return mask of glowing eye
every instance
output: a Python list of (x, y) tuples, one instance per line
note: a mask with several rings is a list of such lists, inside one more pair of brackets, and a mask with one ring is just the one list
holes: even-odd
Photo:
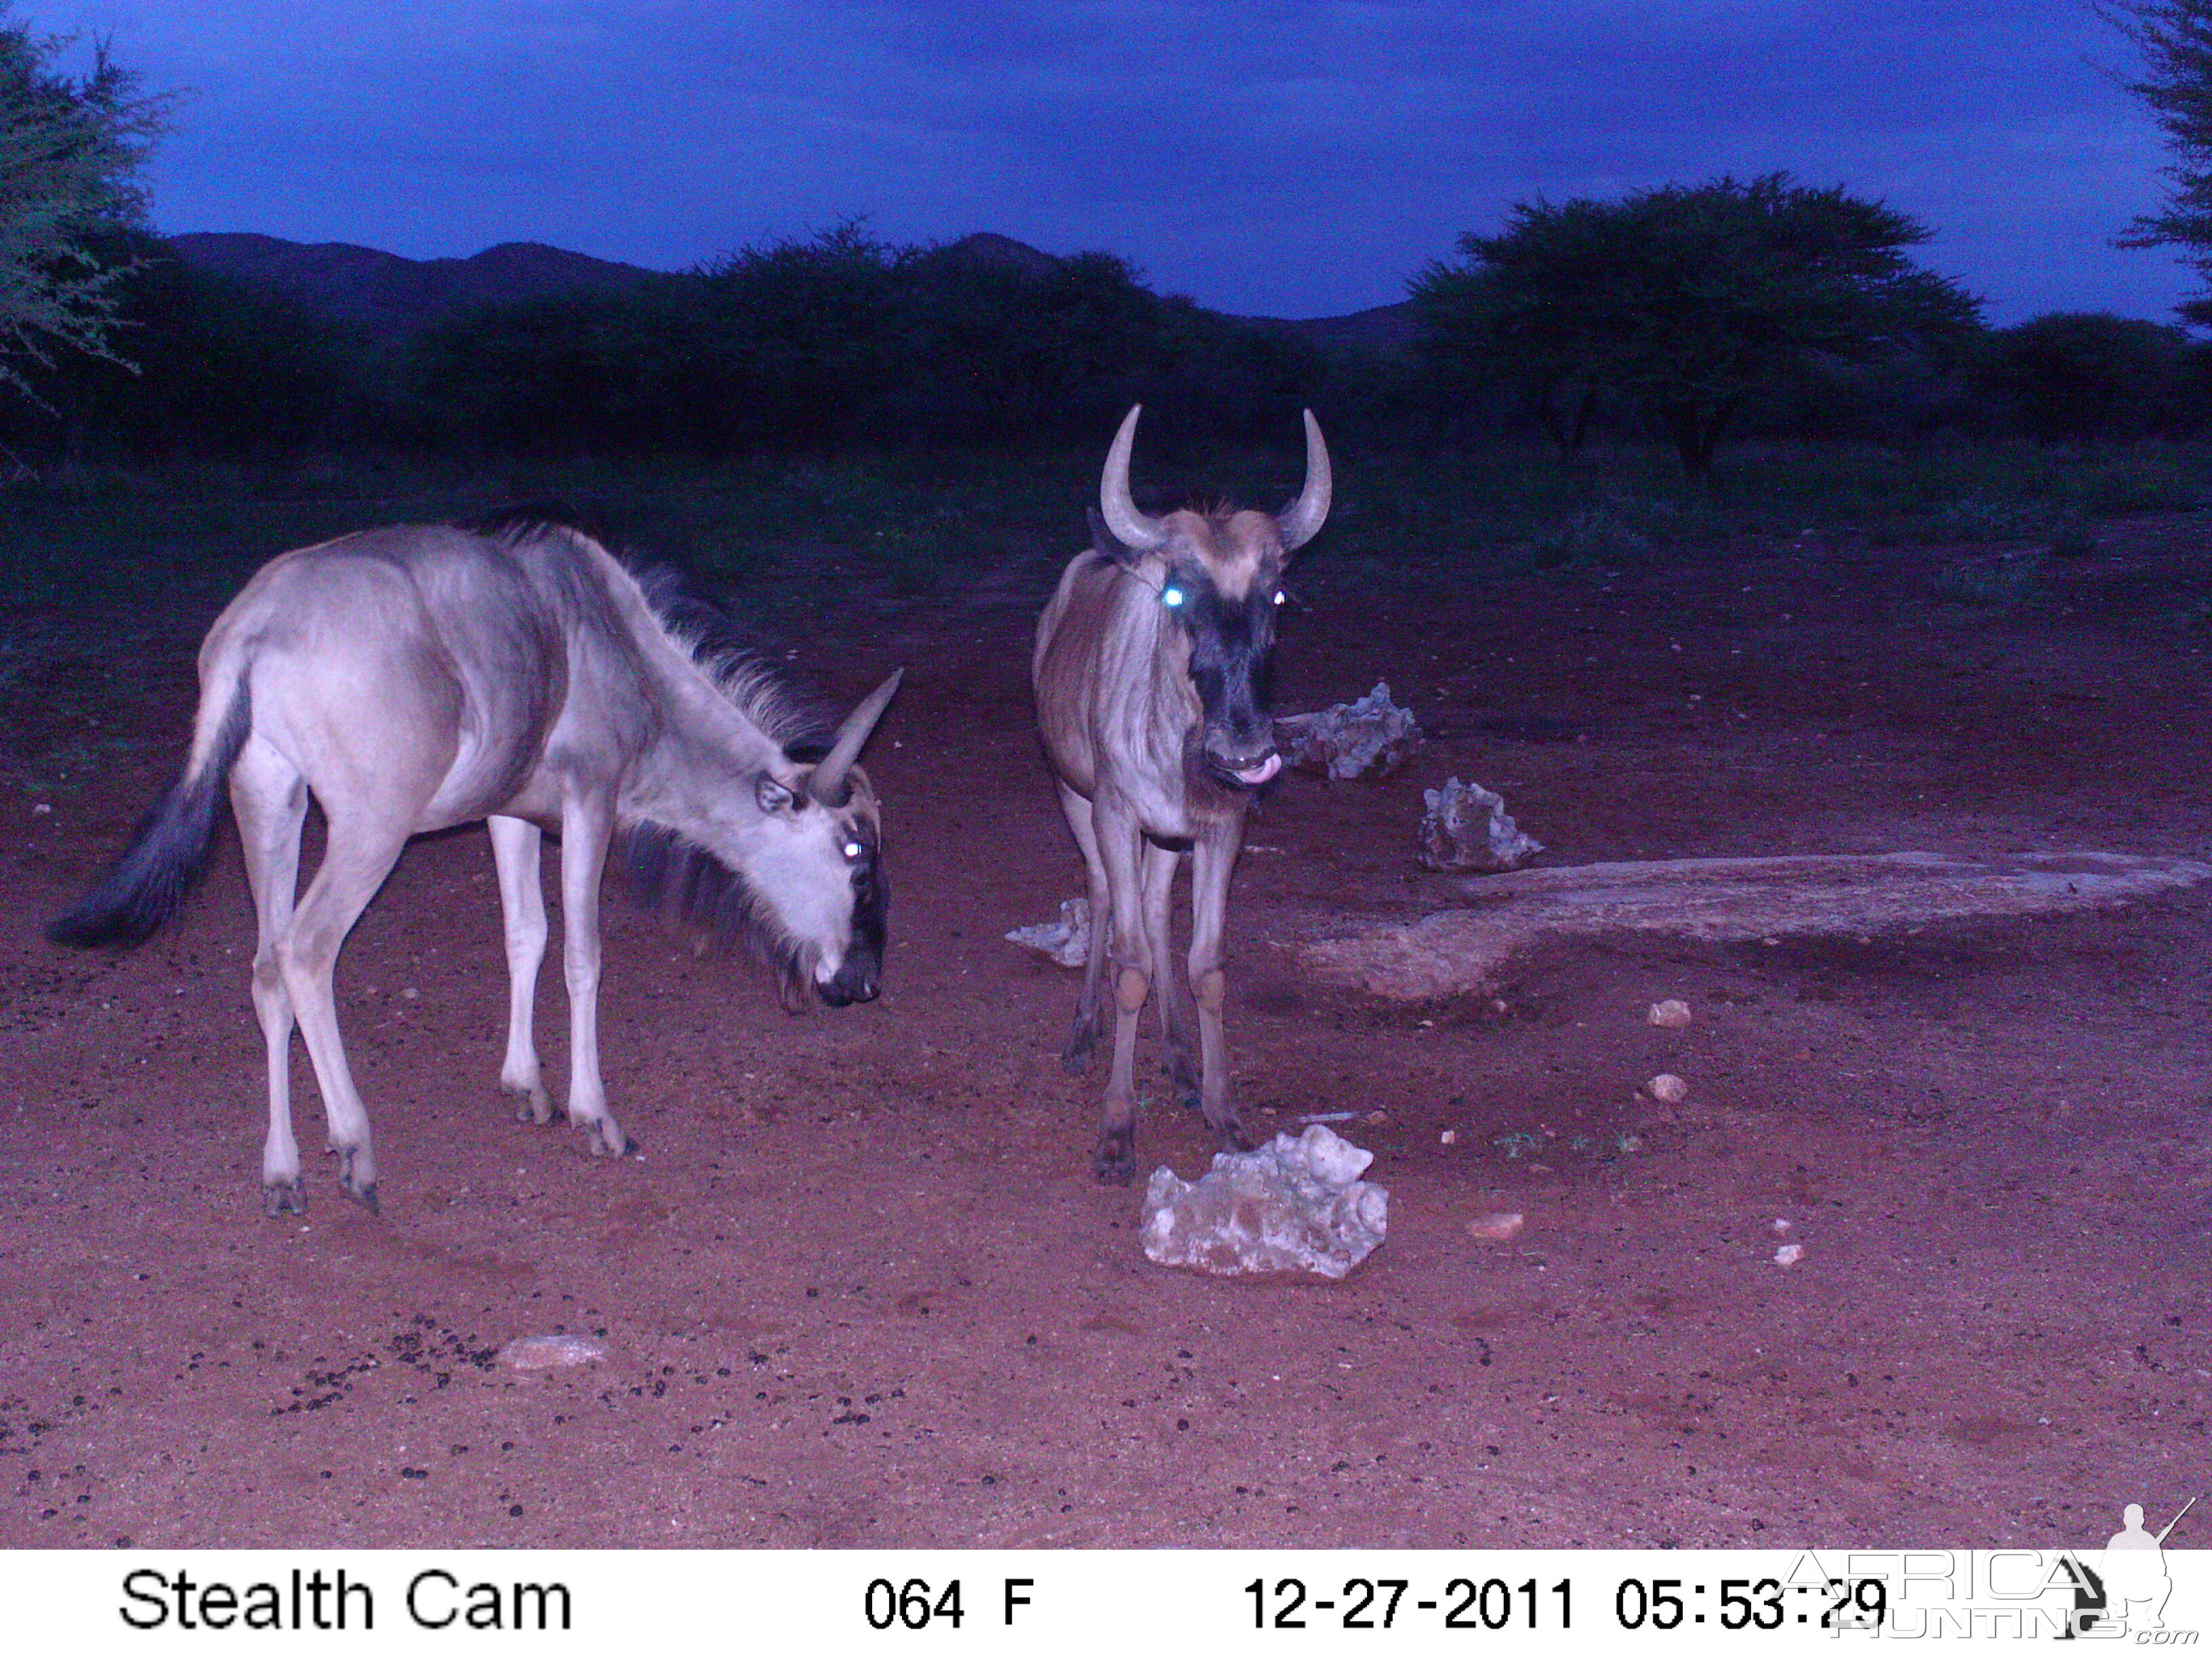
[(1273, 596), (1273, 604), (1278, 606), (1284, 605), (1286, 600), (1286, 593), (1281, 590), (1277, 590)]
[(1184, 603), (1186, 597), (1184, 590), (1178, 586), (1171, 585), (1164, 587), (1162, 593), (1163, 602), (1170, 607), (1179, 607)]
[(842, 849), (843, 855), (849, 860), (857, 860), (861, 857), (865, 850), (863, 845), (856, 841), (845, 842)]

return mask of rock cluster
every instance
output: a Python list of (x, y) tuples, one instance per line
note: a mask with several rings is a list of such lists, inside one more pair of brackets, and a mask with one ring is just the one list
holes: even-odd
[(1411, 711), (1393, 704), (1388, 683), (1379, 682), (1368, 695), (1348, 703), (1339, 703), (1318, 713), (1280, 717), (1273, 722), (1277, 747), (1287, 764), (1322, 772), (1333, 780), (1349, 780), (1370, 771), (1385, 775), (1423, 744), (1423, 734)]
[(1285, 1133), (1251, 1152), (1217, 1154), (1209, 1172), (1194, 1183), (1183, 1182), (1164, 1165), (1154, 1171), (1146, 1196), (1140, 1241), (1147, 1258), (1164, 1266), (1187, 1267), (1218, 1276), (1297, 1272), (1340, 1279), (1382, 1243), (1387, 1228), (1388, 1191), (1360, 1178), (1374, 1156), (1316, 1123), (1296, 1138)]
[(1520, 830), (1505, 809), (1502, 796), (1477, 784), (1464, 784), (1454, 775), (1441, 789), (1423, 791), (1426, 811), (1419, 830), (1419, 860), (1424, 866), (1435, 871), (1508, 870), (1544, 849), (1543, 845)]

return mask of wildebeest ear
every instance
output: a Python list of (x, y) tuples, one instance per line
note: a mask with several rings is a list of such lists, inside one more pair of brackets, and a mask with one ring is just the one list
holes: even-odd
[(1108, 526), (1099, 508), (1094, 506), (1086, 509), (1092, 540), (1093, 550), (1102, 556), (1126, 564), (1135, 563), (1142, 556), (1142, 550), (1133, 548), (1118, 539)]
[(792, 809), (794, 799), (793, 793), (778, 782), (769, 775), (763, 773), (757, 782), (756, 795), (757, 803), (763, 812), (773, 814), (788, 812)]

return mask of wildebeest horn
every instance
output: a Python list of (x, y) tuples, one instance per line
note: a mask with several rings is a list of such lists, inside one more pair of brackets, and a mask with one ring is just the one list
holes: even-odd
[(1166, 539), (1166, 531), (1161, 521), (1141, 514), (1134, 506), (1129, 486), (1129, 465), (1135, 428), (1141, 410), (1141, 404), (1133, 405), (1121, 425), (1111, 445), (1102, 477), (1100, 501), (1105, 524), (1117, 539), (1132, 549), (1147, 550), (1159, 547)]
[(1322, 526), (1330, 507), (1333, 483), (1329, 458), (1317, 422), (1310, 408), (1303, 412), (1307, 450), (1305, 477), (1299, 497), (1279, 515), (1277, 522), (1285, 551), (1294, 550), (1315, 536)]
[(904, 669), (895, 670), (846, 720), (827, 756), (816, 766), (807, 789), (811, 798), (829, 806), (842, 806), (848, 798), (846, 777), (876, 724), (901, 684)]

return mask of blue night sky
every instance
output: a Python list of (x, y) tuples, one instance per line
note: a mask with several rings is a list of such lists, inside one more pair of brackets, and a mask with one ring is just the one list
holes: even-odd
[(1509, 204), (1776, 170), (1880, 198), (1936, 231), (1923, 258), (1985, 297), (1998, 324), (2052, 308), (2099, 308), (2162, 318), (2192, 283), (2168, 251), (2114, 250), (2111, 235), (2159, 200), (2160, 135), (2113, 76), (2132, 66), (2132, 49), (2076, 0), (1290, 0), (1242, 4), (1188, 0), (321, 0), (311, 11), (221, 0), (17, 0), (14, 14), (42, 29), (108, 34), (118, 58), (182, 97), (153, 179), (157, 227), (356, 242), (421, 258), (526, 240), (665, 269), (862, 213), (889, 240), (928, 241), (992, 229), (1059, 253), (1099, 247), (1129, 257), (1154, 286), (1230, 312), (1298, 317), (1334, 314), (1403, 298), (1403, 280), (1468, 229), (1494, 229)]

